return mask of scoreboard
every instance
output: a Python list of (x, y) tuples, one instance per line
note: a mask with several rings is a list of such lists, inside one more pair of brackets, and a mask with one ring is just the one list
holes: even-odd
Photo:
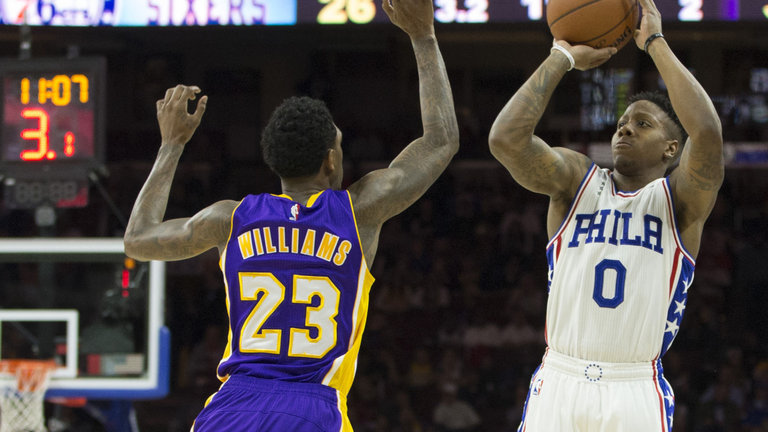
[[(388, 18), (381, 8), (380, 0), (0, 0), (0, 24), (17, 25), (88, 26), (209, 26), (232, 25), (361, 25), (387, 22)], [(465, 23), (469, 24), (538, 21), (543, 19), (547, 0), (434, 0), (436, 21), (444, 23)], [(768, 21), (768, 0), (656, 0), (656, 4), (665, 20), (670, 21)]]
[[(506, 23), (545, 20), (546, 0), (434, 0), (435, 20), (442, 23)], [(665, 20), (670, 21), (768, 21), (768, 0), (656, 0), (656, 4)], [(348, 23), (363, 24), (371, 22), (387, 22), (388, 18), (380, 8), (379, 1), (365, 0), (298, 0), (297, 23), (316, 22), (320, 24), (344, 24)]]
[(58, 207), (81, 207), (87, 205), (88, 175), (103, 162), (104, 133), (105, 59), (84, 57), (75, 59), (0, 60), (0, 175), (6, 190), (4, 203), (11, 208), (26, 208), (47, 205)]

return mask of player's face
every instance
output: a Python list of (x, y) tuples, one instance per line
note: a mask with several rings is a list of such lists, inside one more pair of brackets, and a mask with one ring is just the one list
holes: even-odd
[(342, 182), (343, 178), (343, 151), (341, 145), (342, 138), (342, 134), (338, 127), (335, 128), (337, 132), (335, 141), (333, 149), (334, 149), (333, 158), (334, 156), (334, 163), (335, 169), (331, 179), (331, 185), (333, 189), (341, 189)]
[(615, 169), (621, 173), (629, 175), (643, 172), (650, 168), (656, 168), (660, 165), (666, 166), (671, 157), (669, 148), (671, 143), (676, 141), (669, 135), (671, 120), (663, 110), (654, 103), (644, 100), (640, 100), (631, 104), (617, 122), (617, 128), (613, 135), (611, 145)]

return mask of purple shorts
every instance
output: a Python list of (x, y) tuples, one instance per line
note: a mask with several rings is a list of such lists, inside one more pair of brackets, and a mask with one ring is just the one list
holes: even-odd
[(340, 432), (344, 423), (349, 424), (341, 410), (336, 390), (320, 384), (289, 382), (263, 379), (233, 374), (197, 416), (192, 431), (197, 432), (217, 432), (221, 431), (236, 432), (286, 432)]

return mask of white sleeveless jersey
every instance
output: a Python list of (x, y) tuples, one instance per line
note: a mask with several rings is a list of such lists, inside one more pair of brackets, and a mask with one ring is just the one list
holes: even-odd
[(686, 303), (688, 288), (692, 281), (695, 262), (681, 243), (675, 220), (673, 203), (668, 178), (657, 179), (638, 191), (624, 192), (617, 190), (609, 171), (593, 164), (575, 195), (569, 212), (557, 233), (546, 246), (549, 269), (548, 298), (545, 335), (550, 348), (560, 353), (577, 358), (607, 362), (643, 362), (658, 360), (670, 346), (679, 329)]

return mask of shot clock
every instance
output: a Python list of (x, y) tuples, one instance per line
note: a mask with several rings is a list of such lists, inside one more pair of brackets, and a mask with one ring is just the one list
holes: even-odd
[(105, 62), (103, 58), (85, 58), (67, 59), (0, 60), (0, 101), (2, 105), (0, 129), (0, 174), (5, 188), (4, 199), (6, 206), (13, 208), (32, 208), (44, 205), (59, 207), (82, 207), (88, 203), (88, 174), (103, 162)]

